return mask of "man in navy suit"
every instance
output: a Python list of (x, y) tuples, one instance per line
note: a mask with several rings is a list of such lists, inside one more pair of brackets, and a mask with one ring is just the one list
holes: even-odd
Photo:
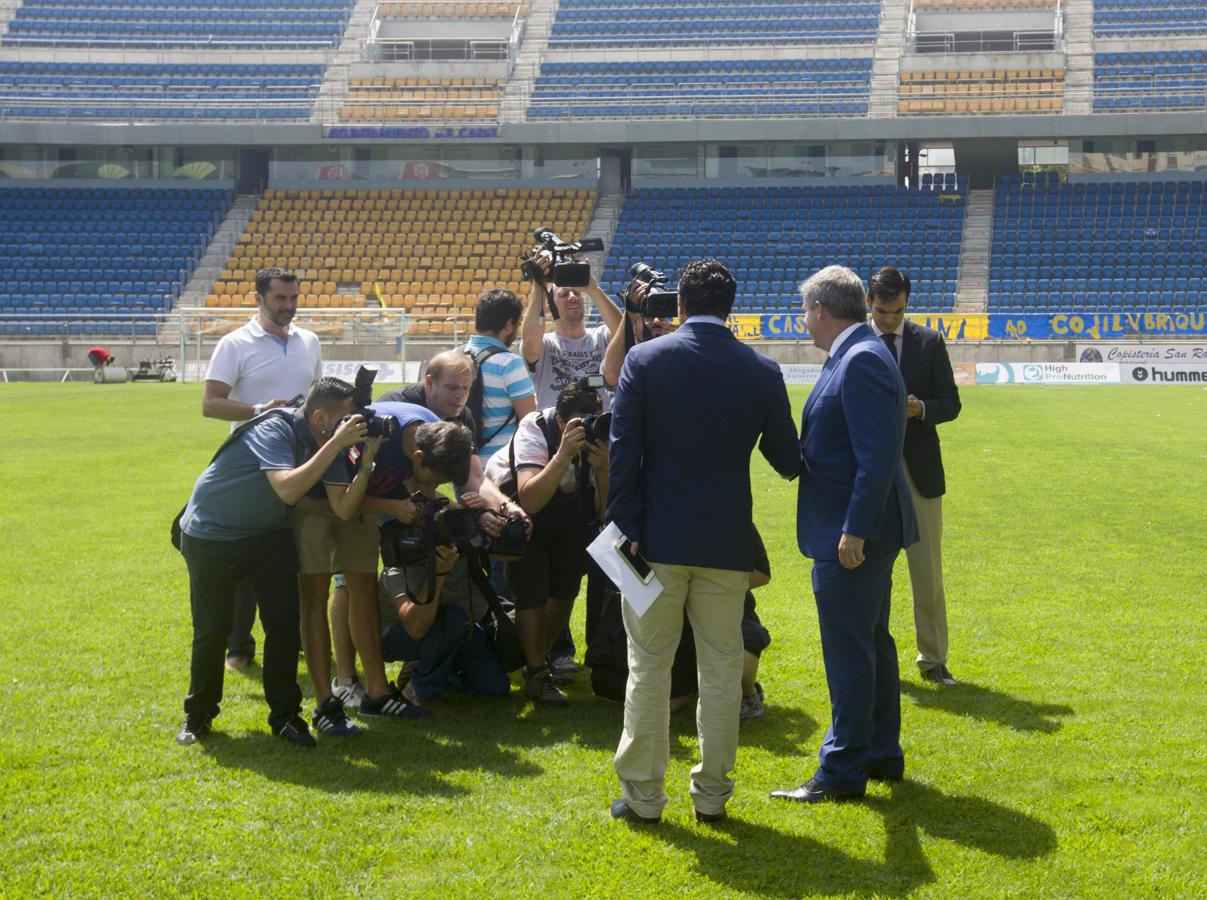
[(736, 761), (743, 661), (741, 625), (744, 597), (754, 557), (749, 470), (755, 444), (778, 472), (791, 479), (800, 471), (800, 455), (786, 389), (778, 365), (739, 342), (725, 324), (737, 290), (733, 276), (718, 261), (707, 259), (688, 264), (679, 280), (679, 327), (674, 333), (633, 347), (624, 360), (613, 405), (607, 514), (649, 562), (664, 591), (641, 617), (625, 603), (622, 613), (628, 637), (630, 669), (625, 701), (624, 728), (614, 762), (623, 797), (612, 804), (611, 815), (635, 823), (657, 823), (668, 799), (663, 784), (669, 755), (669, 694), (671, 670), (686, 614), (694, 630), (699, 684), (697, 716), (701, 761), (692, 771), (691, 794), (698, 821), (718, 822), (734, 789), (729, 774)]
[(897, 650), (888, 629), (892, 568), (901, 549), (917, 540), (914, 512), (902, 464), (906, 419), (906, 388), (894, 358), (867, 325), (864, 286), (854, 271), (830, 265), (801, 284), (807, 326), (815, 345), (831, 354), (804, 408), (800, 439), (803, 466), (799, 486), (797, 532), (800, 551), (814, 560), (812, 576), (832, 712), (831, 723), (820, 752), (820, 764), (812, 778), (797, 788), (771, 792), (773, 797), (804, 802), (863, 797), (868, 779), (900, 780), (905, 768), (900, 742), (900, 694)]

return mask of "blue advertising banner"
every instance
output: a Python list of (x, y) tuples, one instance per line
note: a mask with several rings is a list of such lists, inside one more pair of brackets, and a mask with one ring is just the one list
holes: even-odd
[[(907, 317), (918, 324), (937, 330), (948, 340), (977, 340), (986, 338), (989, 332), (988, 317), (984, 314), (970, 314), (910, 312)], [(765, 315), (762, 319), (761, 338), (768, 340), (805, 339), (809, 337), (803, 312)]]
[(1166, 313), (1071, 313), (1014, 315), (990, 314), (988, 333), (990, 338), (1009, 340), (1085, 339), (1104, 340), (1134, 337), (1138, 335), (1159, 336), (1182, 336), (1207, 335), (1207, 311), (1186, 311)]

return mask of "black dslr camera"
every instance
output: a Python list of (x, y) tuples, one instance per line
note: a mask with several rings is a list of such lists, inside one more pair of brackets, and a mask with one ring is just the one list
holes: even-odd
[(378, 373), (378, 368), (374, 366), (361, 365), (356, 373), (353, 396), (357, 408), (355, 413), (363, 417), (367, 425), (367, 437), (382, 437), (389, 439), (398, 432), (398, 420), (392, 416), (378, 416), (368, 408), (372, 401), (372, 386)]
[(628, 300), (627, 295), (617, 295), (628, 311), (640, 313), (643, 318), (651, 319), (655, 318), (670, 319), (678, 316), (678, 289), (665, 290), (666, 276), (663, 272), (653, 269), (645, 262), (637, 262), (630, 266), (628, 274), (635, 281), (649, 285), (649, 289), (643, 298), (640, 306), (634, 307)]
[(610, 426), (612, 415), (609, 411), (604, 413), (593, 413), (582, 417), (581, 422), (588, 443), (593, 444), (604, 442), (608, 442), (610, 434)]
[(584, 287), (590, 283), (590, 267), (588, 263), (577, 261), (577, 254), (584, 252), (602, 252), (604, 248), (602, 239), (583, 239), (573, 243), (564, 241), (549, 229), (543, 227), (535, 230), (534, 235), (540, 246), (522, 257), (521, 272), (524, 280), (545, 284), (545, 277), (541, 268), (536, 264), (534, 257), (541, 251), (551, 252), (553, 259), (553, 266), (550, 277), (552, 282), (560, 287)]
[(474, 511), (460, 506), (453, 506), (447, 497), (431, 498), (421, 492), (415, 492), (410, 498), (419, 511), (420, 517), (418, 521), (400, 531), (395, 541), (396, 550), (405, 558), (414, 560), (422, 557), (437, 546), (472, 547), (479, 536)]
[(508, 516), (502, 530), (498, 536), (491, 538), (486, 538), (484, 549), (490, 554), (498, 556), (517, 557), (522, 557), (526, 556), (527, 538), (527, 530), (524, 520), (518, 516)]

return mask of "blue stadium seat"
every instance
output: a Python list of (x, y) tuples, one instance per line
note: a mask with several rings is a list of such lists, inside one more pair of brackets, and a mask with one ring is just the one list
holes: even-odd
[[(38, 308), (65, 317), (57, 324), (21, 323), (18, 317), (0, 319), (6, 334), (61, 334), (68, 316), (90, 312), (129, 313), (122, 320), (94, 319), (75, 327), (71, 333), (154, 334), (156, 324), (147, 318), (168, 308), (197, 261), (196, 246), (205, 246), (233, 201), (233, 191), (219, 188), (90, 189), (33, 187), (0, 187), (0, 259), (7, 260), (0, 278), (0, 307), (7, 311)], [(148, 277), (153, 268), (161, 268), (165, 277)], [(162, 264), (152, 264), (151, 252)], [(131, 325), (136, 318), (148, 321)]]

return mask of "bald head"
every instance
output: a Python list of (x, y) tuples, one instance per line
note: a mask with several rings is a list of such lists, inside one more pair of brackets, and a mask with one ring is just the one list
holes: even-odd
[(450, 350), (438, 354), (429, 360), (424, 380), (424, 389), (426, 404), (430, 410), (442, 419), (447, 420), (460, 416), (466, 405), (473, 379), (473, 369), (469, 356), (458, 350)]

